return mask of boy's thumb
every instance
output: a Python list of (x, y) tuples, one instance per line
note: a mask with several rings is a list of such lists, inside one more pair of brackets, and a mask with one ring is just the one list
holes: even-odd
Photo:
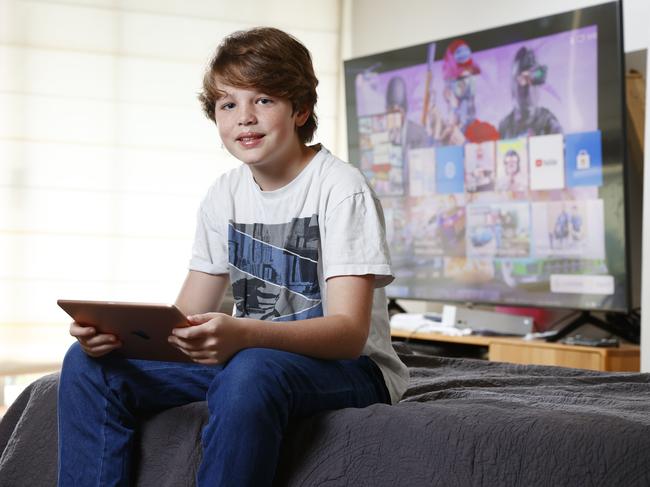
[(201, 323), (207, 321), (211, 319), (210, 313), (205, 313), (203, 314), (199, 314), (191, 315), (187, 316), (187, 319), (192, 322), (197, 322)]

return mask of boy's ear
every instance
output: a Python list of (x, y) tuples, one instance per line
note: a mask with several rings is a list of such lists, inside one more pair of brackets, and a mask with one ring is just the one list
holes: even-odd
[(296, 113), (296, 117), (295, 122), (297, 127), (302, 127), (307, 121), (311, 113), (311, 110), (305, 109), (299, 109)]

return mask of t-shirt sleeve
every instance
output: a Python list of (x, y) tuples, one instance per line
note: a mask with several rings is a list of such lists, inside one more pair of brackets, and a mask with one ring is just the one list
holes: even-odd
[(394, 280), (391, 268), (390, 257), (386, 240), (385, 221), (381, 204), (368, 188), (348, 196), (328, 211), (325, 220), (322, 245), (323, 255), (323, 272), (325, 281), (332, 276), (374, 274), (376, 278), (375, 283), (375, 288), (383, 287)]
[(215, 275), (229, 272), (227, 229), (227, 224), (219, 225), (215, 223), (213, 218), (210, 217), (208, 207), (209, 201), (207, 198), (201, 205), (198, 212), (196, 229), (189, 269)]

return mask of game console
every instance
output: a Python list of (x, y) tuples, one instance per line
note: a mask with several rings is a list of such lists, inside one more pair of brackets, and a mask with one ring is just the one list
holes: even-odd
[(452, 326), (463, 329), (471, 329), (473, 334), (513, 336), (524, 336), (532, 331), (533, 325), (533, 318), (529, 316), (512, 315), (490, 311), (479, 310), (454, 306), (452, 305), (444, 305), (442, 315), (442, 324), (446, 326)]

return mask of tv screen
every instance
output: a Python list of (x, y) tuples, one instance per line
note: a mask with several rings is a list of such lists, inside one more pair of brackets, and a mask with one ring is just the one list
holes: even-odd
[(383, 204), (395, 280), (386, 290), (390, 298), (621, 311), (629, 310), (624, 167), (622, 34), (619, 4), (615, 2), (345, 61), (349, 157), (363, 172)]

